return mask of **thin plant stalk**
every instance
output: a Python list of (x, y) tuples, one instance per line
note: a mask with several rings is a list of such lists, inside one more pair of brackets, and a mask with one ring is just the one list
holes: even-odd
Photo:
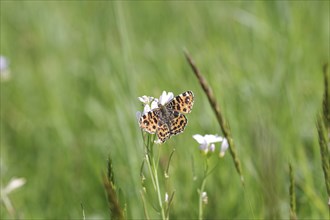
[(206, 178), (204, 178), (202, 182), (201, 188), (199, 194), (200, 192), (199, 199), (199, 220), (202, 220), (203, 218), (203, 194), (206, 183)]
[(156, 189), (158, 200), (159, 205), (161, 210), (162, 219), (167, 219), (165, 215), (164, 205), (163, 204), (160, 190), (158, 177), (157, 170), (157, 169), (154, 165), (153, 170), (153, 174), (155, 178), (156, 184)]
[(329, 83), (328, 64), (325, 64), (323, 67), (324, 84), (323, 105), (323, 112), (318, 115), (316, 125), (318, 133), (319, 142), (321, 157), (321, 161), (324, 174), (325, 183), (328, 196), (328, 201), (329, 217), (330, 219), (330, 154), (328, 146), (330, 145), (330, 111), (329, 88)]
[(295, 220), (297, 219), (296, 210), (296, 204), (295, 187), (294, 172), (291, 163), (289, 163), (289, 167), (290, 181), (289, 196), (290, 194), (290, 220)]
[(146, 203), (143, 190), (140, 191), (140, 192), (143, 204), (144, 211), (145, 217), (147, 220), (151, 219), (150, 218), (147, 211)]
[(203, 194), (205, 187), (206, 183), (206, 179), (208, 175), (208, 166), (207, 159), (206, 157), (204, 174), (203, 178), (199, 193), (199, 218), (197, 219), (202, 220), (203, 218)]
[(205, 158), (205, 164), (204, 173), (201, 186), (199, 190), (199, 218), (197, 219), (202, 220), (203, 218), (203, 192), (205, 191), (206, 181), (207, 177), (215, 170), (219, 163), (219, 159), (216, 165), (211, 169), (209, 169), (208, 160), (208, 158)]
[(216, 116), (216, 118), (223, 133), (228, 142), (229, 146), (230, 153), (233, 159), (236, 169), (236, 170), (240, 177), (241, 181), (241, 182), (244, 186), (244, 179), (240, 161), (237, 155), (235, 148), (233, 139), (228, 125), (226, 121), (221, 112), (219, 104), (218, 104), (214, 95), (212, 89), (197, 67), (195, 63), (190, 56), (187, 51), (185, 51), (185, 55), (187, 60), (198, 80), (207, 97), (212, 108)]
[(145, 145), (145, 161), (146, 159), (148, 169), (150, 174), (154, 189), (156, 191), (158, 204), (160, 209), (161, 216), (163, 220), (168, 219), (166, 215), (164, 204), (163, 205), (162, 199), (159, 181), (158, 174), (157, 169), (158, 171), (158, 166), (157, 166), (159, 159), (159, 155), (155, 161), (155, 157), (153, 148), (154, 140), (155, 135), (148, 135), (147, 139), (147, 143)]
[(125, 219), (124, 210), (121, 206), (117, 193), (117, 191), (114, 179), (114, 175), (111, 158), (109, 157), (108, 161), (107, 174), (103, 174), (103, 182), (105, 190), (108, 200), (110, 215), (111, 219), (118, 219), (120, 220)]

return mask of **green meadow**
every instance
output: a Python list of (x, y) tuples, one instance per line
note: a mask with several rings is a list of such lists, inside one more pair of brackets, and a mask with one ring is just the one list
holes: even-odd
[[(109, 205), (102, 178), (107, 171), (107, 159), (111, 158), (115, 184), (121, 206), (127, 219), (146, 219), (145, 209), (150, 219), (161, 218), (148, 171), (142, 164), (144, 160), (144, 147), (143, 136), (135, 113), (144, 109), (138, 97), (145, 95), (159, 98), (163, 91), (172, 92), (176, 95), (188, 90), (194, 91), (195, 100), (192, 112), (186, 115), (189, 121), (185, 131), (162, 144), (153, 146), (159, 154), (158, 172), (160, 179), (161, 196), (165, 200), (165, 193), (174, 194), (169, 213), (170, 219), (197, 219), (199, 212), (199, 192), (206, 158), (199, 149), (199, 144), (191, 137), (195, 134), (214, 134), (223, 135), (209, 102), (184, 55), (186, 49), (212, 88), (223, 115), (228, 123), (242, 169), (244, 180), (244, 187), (229, 152), (222, 158), (218, 158), (220, 143), (208, 160), (214, 170), (207, 178), (204, 190), (209, 200), (203, 206), (203, 218), (208, 219), (290, 219), (290, 182), (289, 163), (293, 167), (295, 184), (296, 214), (299, 219), (329, 219), (328, 195), (322, 165), (316, 125), (317, 116), (322, 109), (322, 99), (324, 88), (322, 66), (330, 61), (330, 1), (117, 1), (14, 1), (0, 0), (0, 54), (9, 60), (10, 79), (1, 80), (1, 161), (0, 165), (1, 189), (5, 188), (13, 178), (25, 178), (25, 184), (7, 195), (1, 194), (0, 219), (110, 219)], [(141, 168), (146, 179), (146, 202), (142, 200)], [(3, 200), (6, 195), (14, 210), (9, 211)], [(164, 173), (173, 149), (168, 172), (169, 177), (165, 178)]]

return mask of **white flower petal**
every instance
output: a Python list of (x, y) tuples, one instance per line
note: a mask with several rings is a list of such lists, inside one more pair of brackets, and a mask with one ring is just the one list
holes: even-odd
[(24, 185), (26, 181), (25, 178), (13, 178), (5, 188), (4, 191), (3, 189), (4, 194), (8, 194), (12, 191), (18, 188), (19, 188)]
[(215, 135), (206, 134), (204, 137), (204, 139), (205, 139), (207, 143), (214, 143), (221, 142), (223, 139), (221, 136)]
[(139, 101), (140, 101), (145, 104), (147, 104), (149, 99), (148, 98), (148, 97), (144, 95), (145, 96), (139, 97), (138, 96)]
[(169, 200), (168, 194), (166, 191), (165, 196), (165, 202), (168, 203), (168, 198)]
[(139, 101), (140, 101), (146, 105), (147, 104), (149, 104), (153, 101), (157, 101), (158, 103), (158, 99), (155, 98), (151, 96), (147, 96), (145, 95), (141, 97), (138, 97)]
[(154, 101), (152, 101), (151, 104), (151, 110), (157, 108), (158, 108), (158, 102)]
[(6, 70), (7, 68), (8, 70), (9, 63), (6, 57), (2, 56), (0, 56), (0, 71), (2, 72)]
[(139, 110), (138, 112), (137, 110), (136, 115), (137, 120), (139, 120), (142, 114)]
[(173, 99), (174, 98), (174, 94), (171, 92), (169, 92), (167, 98), (167, 102)]
[(208, 202), (208, 197), (206, 192), (202, 192), (202, 202), (205, 204), (209, 203)]
[(149, 105), (148, 104), (144, 106), (144, 109), (143, 114), (144, 114), (150, 111), (151, 110)]
[(166, 104), (165, 103), (166, 95), (166, 91), (163, 91), (162, 94), (159, 99), (159, 103), (162, 105)]
[(196, 134), (192, 136), (199, 144), (204, 144), (205, 142), (205, 140), (203, 136), (199, 134)]
[(220, 157), (222, 157), (226, 154), (225, 153), (229, 146), (228, 142), (226, 138), (224, 138), (224, 140), (222, 142), (220, 152)]
[(162, 94), (159, 99), (159, 103), (162, 105), (164, 105), (172, 99), (173, 99), (174, 96), (172, 92), (166, 93), (166, 91), (163, 91)]
[(215, 150), (215, 144), (213, 143), (209, 146), (209, 150), (212, 152), (216, 151)]
[(208, 145), (206, 144), (201, 144), (199, 147), (199, 149), (205, 153), (206, 155), (208, 153), (209, 149), (208, 150)]

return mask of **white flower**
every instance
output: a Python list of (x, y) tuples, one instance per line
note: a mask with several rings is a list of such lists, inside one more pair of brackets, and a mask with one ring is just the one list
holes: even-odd
[(143, 111), (143, 113), (145, 113), (152, 110), (156, 108), (158, 108), (158, 100), (155, 100), (151, 102), (150, 107), (149, 105), (145, 105)]
[(166, 191), (165, 196), (165, 202), (168, 203), (168, 198), (169, 200), (168, 194)]
[(9, 79), (10, 78), (9, 63), (9, 62), (6, 57), (2, 56), (0, 56), (0, 76), (1, 80), (3, 80), (4, 81)]
[(143, 112), (137, 111), (136, 113), (136, 117), (138, 121), (142, 115), (158, 107), (158, 99), (155, 98), (150, 96), (151, 97), (145, 96), (141, 96), (143, 97), (138, 97), (139, 101), (140, 101), (144, 104), (144, 108)]
[(222, 157), (225, 155), (225, 151), (227, 150), (229, 146), (228, 142), (226, 138), (224, 138), (221, 145), (220, 149), (220, 153), (219, 156)]
[(206, 191), (202, 192), (201, 198), (202, 196), (202, 202), (205, 204), (209, 203), (208, 202), (208, 197), (206, 192), (204, 192)]
[(9, 63), (7, 59), (3, 56), (0, 56), (0, 70), (1, 72), (7, 69), (8, 69)]
[(139, 111), (137, 111), (136, 114), (137, 121), (139, 122), (140, 118), (142, 115), (143, 114)]
[(140, 101), (145, 105), (149, 105), (152, 101), (156, 101), (158, 104), (158, 99), (155, 98), (151, 96), (145, 96), (145, 95), (141, 97), (138, 97), (139, 101)]
[(159, 99), (159, 104), (164, 105), (172, 99), (173, 99), (174, 95), (172, 92), (165, 93), (167, 92), (165, 91), (163, 91), (163, 92)]
[(18, 188), (19, 188), (25, 184), (26, 180), (23, 178), (12, 178), (10, 182), (8, 184), (3, 190), (2, 188), (2, 193), (7, 194), (7, 195), (13, 191), (14, 190)]
[(163, 142), (159, 139), (158, 139), (153, 142), (156, 144), (162, 144)]
[(208, 152), (214, 152), (215, 150), (215, 143), (223, 142), (222, 143), (220, 153), (223, 157), (225, 151), (228, 147), (228, 143), (226, 139), (222, 137), (217, 135), (213, 135), (207, 134), (203, 136), (199, 134), (196, 134), (192, 137), (200, 144), (199, 148), (204, 154), (208, 154)]
[(0, 192), (1, 198), (1, 199), (3, 202), (9, 213), (13, 214), (14, 213), (14, 209), (12, 205), (8, 196), (12, 191), (21, 187), (25, 184), (26, 180), (23, 178), (12, 178), (8, 184), (5, 188), (1, 188), (1, 194)]

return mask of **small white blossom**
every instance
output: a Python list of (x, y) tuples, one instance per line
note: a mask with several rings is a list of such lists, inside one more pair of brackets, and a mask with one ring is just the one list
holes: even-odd
[(226, 139), (222, 137), (217, 135), (213, 135), (207, 134), (203, 136), (199, 134), (196, 134), (192, 137), (200, 144), (199, 148), (204, 154), (208, 154), (210, 152), (214, 152), (215, 150), (215, 143), (219, 143), (222, 142), (220, 153), (222, 155), (224, 155), (225, 150), (228, 148), (228, 143)]
[(143, 114), (139, 111), (136, 112), (136, 117), (138, 121), (139, 121), (139, 120), (142, 115)]
[(3, 190), (2, 188), (2, 193), (7, 194), (7, 195), (16, 189), (19, 188), (25, 184), (26, 180), (23, 178), (12, 178), (10, 182), (8, 184)]
[(159, 100), (151, 96), (145, 96), (145, 95), (141, 97), (138, 97), (139, 101), (140, 101), (145, 105), (149, 104), (153, 101), (159, 102), (157, 101)]
[(159, 99), (159, 103), (162, 105), (164, 105), (172, 99), (173, 99), (174, 95), (172, 92), (165, 93), (167, 92), (165, 91), (163, 91), (163, 92)]
[(2, 56), (0, 56), (0, 77), (2, 81), (6, 81), (6, 80), (10, 79), (10, 77), (9, 62), (6, 57)]
[(205, 204), (209, 203), (208, 202), (208, 197), (206, 192), (202, 192), (201, 198), (202, 196), (202, 202)]
[(142, 96), (143, 97), (138, 97), (139, 100), (143, 103), (144, 103), (144, 108), (143, 112), (137, 111), (136, 113), (136, 117), (138, 121), (142, 115), (158, 107), (158, 99), (156, 99), (152, 97)]
[(0, 56), (0, 70), (1, 72), (7, 69), (8, 69), (9, 63), (7, 59), (3, 56)]
[(139, 97), (138, 96), (139, 101), (140, 101), (145, 104), (148, 104), (150, 102), (150, 98), (151, 98), (153, 97), (149, 97), (144, 95), (145, 96)]
[(225, 153), (229, 146), (228, 142), (226, 138), (224, 138), (221, 145), (220, 151), (220, 155), (218, 156), (222, 157), (226, 154)]
[(11, 192), (21, 187), (25, 184), (26, 180), (23, 178), (12, 178), (8, 184), (5, 188), (1, 188), (0, 192), (1, 197), (1, 201), (3, 202), (9, 213), (13, 214), (14, 213), (14, 209), (8, 196)]
[(212, 152), (216, 151), (215, 150), (215, 144), (213, 143), (209, 146), (209, 150)]
[(166, 203), (170, 202), (168, 201), (169, 197), (167, 191), (165, 194), (165, 203)]
[(156, 108), (158, 108), (158, 100), (157, 99), (153, 101), (152, 100), (150, 107), (151, 111), (152, 110)]

